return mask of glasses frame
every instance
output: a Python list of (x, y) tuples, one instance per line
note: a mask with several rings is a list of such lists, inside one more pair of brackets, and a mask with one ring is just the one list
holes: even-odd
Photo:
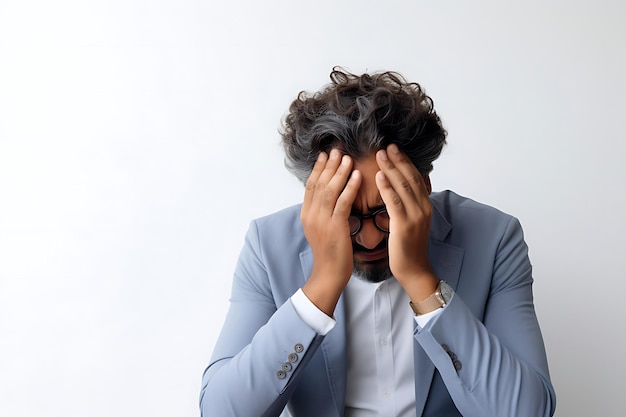
[(371, 218), (376, 228), (386, 233), (390, 233), (390, 230), (382, 227), (376, 222), (376, 216), (384, 212), (388, 212), (385, 206), (374, 211), (369, 214), (363, 215), (364, 214), (351, 213), (349, 217), (353, 217), (359, 219), (359, 226), (355, 231), (350, 233), (350, 236), (354, 236), (358, 234), (362, 228), (363, 221)]

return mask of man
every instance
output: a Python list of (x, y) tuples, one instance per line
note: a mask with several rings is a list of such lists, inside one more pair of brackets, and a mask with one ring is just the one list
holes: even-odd
[(520, 225), (515, 218), (448, 191), (431, 194), (430, 171), (445, 142), (445, 132), (429, 98), (416, 83), (407, 83), (399, 74), (390, 72), (359, 76), (336, 69), (331, 73), (331, 83), (315, 94), (301, 93), (291, 106), (282, 131), (287, 166), (306, 186), (303, 204), (252, 222), (234, 276), (230, 310), (202, 382), (201, 407), (203, 417), (242, 416), (278, 416), (286, 405), (294, 417), (444, 416), (505, 417), (553, 416), (556, 397), (550, 381), (543, 343), (533, 306), (531, 268)]

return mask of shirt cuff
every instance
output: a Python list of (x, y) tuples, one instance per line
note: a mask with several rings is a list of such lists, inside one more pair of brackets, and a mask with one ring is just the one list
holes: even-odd
[(437, 316), (442, 312), (445, 307), (443, 308), (438, 308), (428, 313), (422, 314), (418, 316), (414, 316), (416, 322), (420, 328), (424, 328), (429, 321)]
[(316, 307), (308, 298), (300, 288), (290, 299), (296, 312), (302, 320), (320, 335), (324, 336), (336, 326), (336, 320), (328, 316)]

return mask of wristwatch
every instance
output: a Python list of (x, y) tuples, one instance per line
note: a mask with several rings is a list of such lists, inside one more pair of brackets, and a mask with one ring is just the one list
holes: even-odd
[(422, 301), (417, 303), (409, 302), (411, 308), (416, 316), (422, 315), (444, 307), (448, 304), (453, 294), (453, 290), (447, 282), (443, 280), (441, 280), (435, 292)]

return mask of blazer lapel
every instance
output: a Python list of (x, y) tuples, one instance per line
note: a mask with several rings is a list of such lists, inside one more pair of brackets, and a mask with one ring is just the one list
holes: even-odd
[[(347, 382), (346, 384), (347, 375), (346, 362), (347, 364), (346, 350), (345, 303), (343, 294), (342, 293), (334, 312), (334, 317), (337, 322), (336, 326), (327, 334), (321, 344), (320, 349), (323, 355), (326, 367), (326, 374), (332, 397), (337, 412), (337, 416), (343, 416)], [(310, 274), (313, 266), (313, 257), (310, 248), (299, 254), (301, 262), (303, 275), (302, 286)]]
[(327, 372), (328, 380), (338, 416), (343, 416), (347, 383), (347, 365), (345, 314), (345, 307), (344, 298), (342, 294), (334, 312), (337, 323), (334, 329), (327, 334), (320, 347), (323, 353)]
[[(433, 216), (429, 239), (429, 257), (432, 266), (438, 278), (446, 281), (453, 289), (457, 289), (463, 259), (464, 249), (445, 243), (445, 239), (451, 231), (452, 227), (435, 204), (433, 201)], [(416, 395), (416, 415), (421, 416), (428, 396), (434, 373), (435, 368), (425, 352), (417, 342), (414, 342), (415, 393)]]
[(460, 274), (464, 252), (462, 248), (448, 244), (444, 241), (451, 231), (452, 227), (435, 204), (433, 204), (433, 216), (429, 240), (429, 257), (432, 266), (439, 279), (445, 280), (452, 288), (456, 290)]

